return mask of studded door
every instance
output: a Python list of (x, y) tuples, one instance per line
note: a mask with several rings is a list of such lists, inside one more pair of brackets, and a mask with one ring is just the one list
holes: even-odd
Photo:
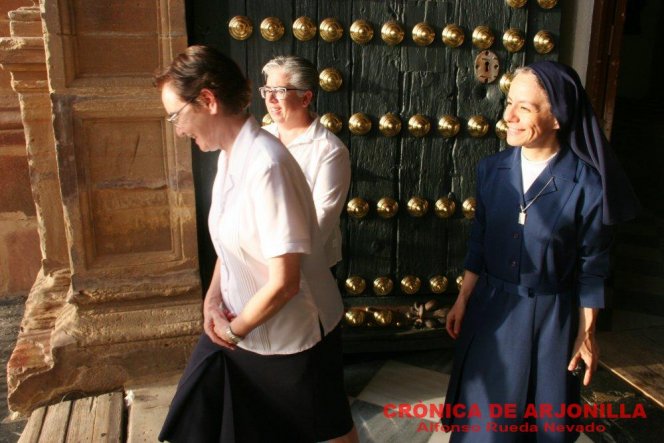
[[(214, 44), (235, 59), (258, 88), (262, 83), (260, 72), (263, 64), (275, 55), (297, 54), (311, 59), (320, 71), (321, 87), (316, 99), (316, 111), (349, 148), (352, 162), (352, 181), (346, 213), (342, 217), (344, 260), (337, 266), (337, 277), (348, 309), (346, 334), (380, 347), (398, 348), (395, 341), (413, 347), (407, 340), (393, 340), (395, 335), (405, 338), (441, 337), (440, 306), (449, 305), (456, 293), (474, 208), (475, 167), (479, 159), (506, 147), (501, 138), (501, 114), (510, 71), (533, 60), (557, 58), (561, 10), (556, 0), (451, 0), (447, 1), (365, 0), (187, 1), (189, 42)], [(205, 213), (210, 198), (206, 190), (213, 176), (212, 160), (196, 153), (195, 162), (198, 185), (199, 219), (206, 220)], [(250, 111), (261, 121), (267, 112), (260, 98), (255, 99)], [(201, 257), (204, 274), (213, 258)], [(412, 309), (413, 304), (436, 300), (420, 309)], [(202, 255), (212, 249), (202, 243)]]

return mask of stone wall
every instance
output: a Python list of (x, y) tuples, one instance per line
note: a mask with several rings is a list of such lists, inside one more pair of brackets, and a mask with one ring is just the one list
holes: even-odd
[[(5, 160), (0, 165), (0, 187), (8, 183), (16, 187), (0, 202), (18, 213), (32, 208), (34, 244), (42, 264), (25, 280), (32, 283), (18, 340), (7, 367), (9, 408), (22, 414), (71, 392), (94, 393), (117, 389), (138, 380), (159, 378), (166, 373), (181, 370), (201, 330), (201, 292), (196, 241), (196, 223), (190, 142), (176, 137), (171, 125), (167, 125), (158, 92), (152, 85), (152, 74), (187, 46), (183, 0), (134, 1), (44, 0), (23, 6), (12, 4), (9, 14), (10, 36), (0, 39), (0, 63), (11, 76), (15, 111), (17, 95), (21, 113), (17, 129), (25, 135), (21, 170)], [(27, 247), (26, 235), (16, 234), (5, 243), (21, 251)]]
[[(11, 75), (8, 70), (0, 69), (0, 297), (11, 294), (27, 293), (31, 287), (40, 268), (41, 260), (35, 205), (31, 190), (25, 139), (18, 96), (11, 86)], [(29, 0), (7, 0), (0, 3), (0, 38), (11, 36), (9, 12), (24, 6), (29, 6), (34, 3)]]

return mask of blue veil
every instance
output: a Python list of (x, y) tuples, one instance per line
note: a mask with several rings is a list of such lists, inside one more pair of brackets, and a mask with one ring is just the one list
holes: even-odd
[(640, 204), (624, 171), (618, 162), (603, 132), (595, 115), (590, 101), (577, 73), (571, 68), (561, 63), (550, 61), (540, 61), (529, 65), (545, 88), (552, 108), (552, 112), (559, 122), (560, 128), (558, 135), (561, 145), (570, 147), (575, 155), (598, 171), (601, 176), (603, 189), (603, 224), (611, 225), (634, 218), (640, 210)]

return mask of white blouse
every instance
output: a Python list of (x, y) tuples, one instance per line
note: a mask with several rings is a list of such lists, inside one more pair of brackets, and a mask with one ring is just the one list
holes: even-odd
[[(317, 116), (307, 130), (290, 143), (287, 147), (299, 164), (311, 189), (315, 205), (319, 227), (325, 240), (325, 249), (329, 266), (333, 266), (342, 259), (342, 242), (339, 219), (344, 207), (351, 180), (351, 170), (349, 154), (348, 150), (341, 140), (323, 126)], [(274, 123), (262, 128), (278, 137), (278, 125)]]
[(339, 323), (343, 312), (341, 296), (328, 267), (310, 189), (298, 164), (278, 140), (261, 129), (255, 119), (250, 116), (241, 129), (228, 155), (222, 150), (213, 187), (211, 208), (208, 221), (212, 241), (220, 260), (220, 283), (223, 301), (231, 312), (239, 314), (247, 302), (268, 280), (268, 259), (288, 253), (301, 253), (301, 290), (271, 318), (250, 332), (238, 346), (260, 354), (290, 354), (308, 349), (321, 340), (319, 317), (326, 334)]

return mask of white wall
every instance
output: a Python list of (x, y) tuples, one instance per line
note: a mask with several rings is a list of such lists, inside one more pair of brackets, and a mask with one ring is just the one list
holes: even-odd
[(585, 82), (588, 65), (588, 53), (591, 35), (593, 9), (595, 0), (560, 0), (562, 16), (560, 42), (560, 61), (570, 65), (575, 68), (583, 82)]

